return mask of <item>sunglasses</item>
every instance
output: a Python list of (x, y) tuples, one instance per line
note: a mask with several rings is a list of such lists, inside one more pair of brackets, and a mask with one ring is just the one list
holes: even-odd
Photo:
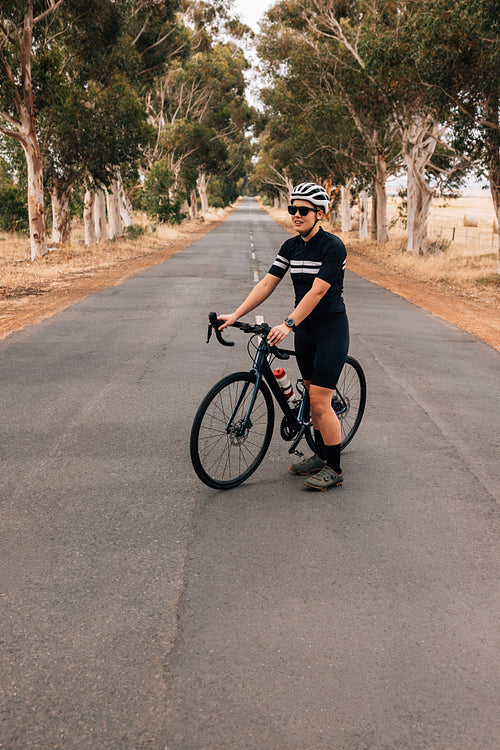
[(317, 212), (317, 209), (315, 208), (300, 206), (289, 205), (287, 208), (289, 214), (293, 216), (298, 212), (300, 216), (305, 217), (311, 211)]

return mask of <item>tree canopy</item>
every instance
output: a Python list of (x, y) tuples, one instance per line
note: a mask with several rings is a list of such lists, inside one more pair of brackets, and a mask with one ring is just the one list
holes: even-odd
[[(388, 176), (404, 170), (408, 183), (408, 250), (426, 252), (426, 219), (436, 185), (457, 187), (467, 170), (488, 176), (497, 216), (500, 220), (500, 26), (498, 0), (278, 0), (267, 12), (256, 44), (265, 83), (261, 93), (262, 111), (257, 111), (246, 101), (248, 63), (240, 48), (254, 36), (225, 1), (196, 0), (6, 0), (0, 14), (0, 140), (7, 167), (2, 184), (26, 185), (32, 255), (45, 253), (45, 199), (50, 193), (58, 241), (67, 241), (62, 227), (70, 225), (69, 197), (75, 189), (90, 191), (89, 216), (99, 189), (127, 200), (122, 184), (131, 189), (137, 204), (175, 218), (232, 200), (251, 177), (253, 188), (279, 200), (296, 180), (315, 179), (333, 190), (372, 192), (376, 235), (381, 242), (388, 238), (385, 186)], [(22, 146), (23, 159), (11, 145)]]

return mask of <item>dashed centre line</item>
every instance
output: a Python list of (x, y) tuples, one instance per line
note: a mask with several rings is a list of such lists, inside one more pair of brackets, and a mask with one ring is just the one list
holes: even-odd
[(257, 267), (257, 260), (255, 250), (253, 230), (252, 222), (250, 220), (249, 227), (249, 237), (251, 253), (251, 261), (252, 261), (251, 265), (253, 276), (254, 283), (257, 283), (259, 280), (259, 275)]

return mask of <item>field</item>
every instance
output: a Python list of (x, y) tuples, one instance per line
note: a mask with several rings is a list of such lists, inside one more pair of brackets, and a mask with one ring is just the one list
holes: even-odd
[[(429, 224), (430, 240), (439, 240), (442, 250), (423, 257), (415, 257), (404, 251), (405, 239), (403, 226), (396, 222), (390, 229), (390, 243), (382, 245), (370, 240), (359, 240), (356, 230), (344, 235), (334, 228), (348, 246), (348, 267), (354, 272), (401, 295), (433, 313), (473, 333), (500, 350), (500, 283), (498, 273), (498, 235), (492, 232), (494, 215), (490, 194), (481, 192), (450, 201), (435, 200)], [(212, 211), (201, 220), (185, 222), (179, 227), (161, 226), (152, 230), (143, 217), (136, 217), (143, 232), (139, 236), (104, 242), (91, 248), (83, 247), (83, 226), (76, 225), (70, 247), (54, 249), (41, 260), (29, 261), (29, 242), (25, 239), (0, 232), (0, 338), (51, 315), (93, 292), (120, 283), (143, 268), (163, 261), (215, 227), (229, 215), (230, 209)], [(290, 230), (290, 222), (286, 210), (265, 208), (280, 225)], [(389, 205), (390, 221), (397, 219), (397, 198), (391, 198)], [(463, 227), (464, 215), (477, 217), (478, 227)]]
[[(498, 234), (493, 232), (494, 210), (489, 192), (474, 191), (464, 197), (445, 201), (437, 198), (432, 206), (428, 229), (431, 242), (439, 241), (440, 248), (421, 258), (405, 251), (405, 231), (400, 222), (395, 223), (398, 215), (398, 200), (395, 196), (389, 200), (388, 213), (391, 226), (389, 243), (382, 244), (366, 239), (362, 240), (357, 237), (357, 210), (353, 211), (353, 232), (342, 234), (337, 226), (324, 225), (343, 239), (348, 249), (348, 269), (397, 293), (434, 314), (476, 335), (500, 351), (500, 277), (498, 273)], [(269, 214), (284, 228), (291, 229), (286, 209), (266, 208)], [(478, 227), (464, 227), (464, 217), (473, 215), (478, 219)]]

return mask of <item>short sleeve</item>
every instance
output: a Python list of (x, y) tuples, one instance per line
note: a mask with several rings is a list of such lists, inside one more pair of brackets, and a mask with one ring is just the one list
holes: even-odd
[(337, 281), (339, 277), (342, 277), (345, 269), (347, 255), (344, 243), (338, 237), (332, 236), (331, 240), (325, 248), (322, 263), (319, 271), (317, 277), (332, 285)]
[(279, 278), (283, 278), (287, 271), (290, 265), (289, 254), (289, 250), (286, 241), (280, 249), (272, 265), (269, 270), (269, 273)]

